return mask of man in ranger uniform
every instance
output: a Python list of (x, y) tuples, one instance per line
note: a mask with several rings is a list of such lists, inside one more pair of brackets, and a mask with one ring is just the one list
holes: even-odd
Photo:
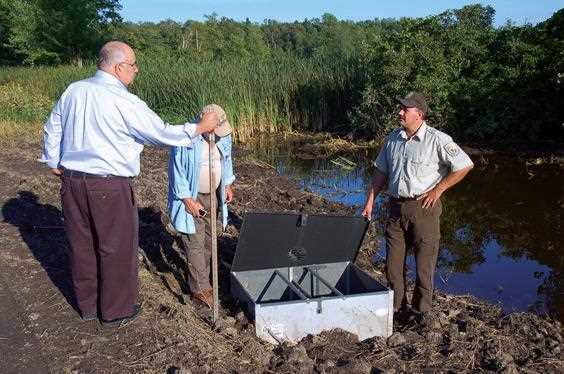
[(407, 308), (405, 260), (407, 247), (413, 247), (416, 263), (416, 284), (411, 305), (416, 312), (425, 313), (431, 309), (433, 290), (433, 277), (438, 255), (440, 234), (441, 195), (448, 189), (463, 179), (474, 165), (466, 153), (446, 134), (427, 125), (425, 119), (428, 109), (425, 97), (417, 92), (411, 92), (404, 98), (398, 99), (400, 106), (399, 112), (401, 127), (396, 129), (389, 134), (375, 162), (376, 170), (367, 194), (367, 198), (362, 216), (371, 219), (374, 199), (385, 188), (390, 197), (388, 218), (385, 227), (387, 277), (391, 288), (394, 292), (394, 313)]

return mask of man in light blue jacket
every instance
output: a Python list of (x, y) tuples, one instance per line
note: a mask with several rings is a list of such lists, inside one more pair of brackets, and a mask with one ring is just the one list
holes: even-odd
[[(227, 224), (227, 218), (228, 212), (227, 205), (233, 198), (233, 191), (231, 186), (235, 179), (233, 172), (231, 151), (232, 147), (232, 130), (224, 111), (220, 106), (212, 104), (203, 108), (200, 115), (210, 112), (215, 112), (219, 116), (220, 124), (213, 134), (203, 134), (196, 138), (189, 146), (173, 147), (170, 153), (168, 169), (169, 186), (168, 197), (168, 212), (174, 227), (180, 233), (182, 245), (187, 257), (187, 279), (193, 298), (212, 308), (213, 304), (213, 294), (209, 279), (211, 250), (210, 193), (216, 193), (218, 200), (218, 208), (221, 212), (222, 224), (223, 229)], [(210, 136), (215, 136), (216, 142), (212, 152), (215, 180), (211, 180), (209, 170), (210, 148), (208, 140)]]

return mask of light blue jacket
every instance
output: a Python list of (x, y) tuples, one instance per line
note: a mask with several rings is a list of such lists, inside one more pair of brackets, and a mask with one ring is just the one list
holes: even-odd
[[(208, 146), (208, 144), (201, 135), (196, 138), (190, 146), (172, 147), (170, 152), (168, 168), (168, 212), (174, 227), (177, 231), (188, 234), (195, 234), (195, 225), (193, 216), (186, 211), (182, 199), (187, 198), (196, 199), (198, 194), (198, 186), (200, 167), (200, 161), (202, 150), (201, 146)], [(222, 168), (222, 173), (220, 185), (220, 200), (217, 206), (221, 206), (222, 220), (223, 227), (226, 228), (228, 211), (225, 201), (225, 186), (232, 184), (235, 179), (233, 171), (231, 152), (232, 148), (232, 137), (229, 135), (219, 139), (216, 143), (221, 156)]]

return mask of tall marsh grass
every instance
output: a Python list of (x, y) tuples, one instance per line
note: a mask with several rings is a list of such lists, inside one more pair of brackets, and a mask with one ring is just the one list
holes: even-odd
[[(215, 61), (197, 60), (192, 57), (140, 55), (138, 59), (140, 72), (131, 89), (167, 121), (174, 123), (191, 120), (203, 105), (214, 102), (224, 107), (235, 129), (237, 138), (242, 141), (256, 132), (284, 132), (292, 130), (324, 130), (346, 120), (345, 113), (352, 99), (353, 87), (356, 81), (354, 70), (337, 63), (331, 65), (310, 59), (302, 59), (284, 55), (263, 60), (246, 60)], [(40, 122), (45, 119), (55, 101), (69, 83), (92, 75), (96, 68), (92, 65), (81, 68), (68, 66), (33, 68), (0, 68), (0, 121), (31, 122)]]
[(41, 132), (41, 124), (46, 118), (58, 97), (70, 83), (87, 76), (93, 72), (95, 68), (78, 68), (70, 66), (55, 67), (26, 68), (18, 67), (0, 68), (0, 142), (23, 136), (39, 136)]

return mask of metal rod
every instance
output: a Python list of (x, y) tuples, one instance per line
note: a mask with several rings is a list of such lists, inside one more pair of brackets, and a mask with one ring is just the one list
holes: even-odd
[(296, 282), (296, 280), (292, 280), (292, 284), (293, 282), (308, 298), (312, 298), (313, 293), (305, 290), (301, 285), (307, 275), (307, 272), (304, 268), (302, 274)]
[(283, 341), (279, 338), (268, 328), (266, 328), (267, 333), (280, 345), (283, 344)]
[(275, 278), (276, 274), (274, 272), (270, 277), (265, 286), (257, 298), (256, 301), (257, 304), (261, 302), (262, 300), (262, 299), (270, 287), (272, 283)]
[(306, 267), (315, 277), (331, 290), (331, 291), (339, 296), (346, 296), (328, 282), (314, 269), (310, 267)]
[(218, 320), (219, 316), (218, 275), (218, 262), (216, 226), (217, 222), (217, 215), (216, 192), (214, 188), (215, 184), (214, 165), (215, 137), (215, 133), (209, 133), (209, 170), (210, 202), (210, 214), (211, 238), (212, 260), (212, 276), (213, 298), (213, 323), (215, 324)]
[(303, 293), (306, 298), (311, 299), (312, 297), (310, 293), (303, 288), (300, 284), (295, 281), (292, 281), (292, 285), (293, 284)]
[(308, 297), (299, 289), (302, 287), (296, 287), (296, 285), (289, 281), (280, 271), (276, 270), (273, 272), (280, 277), (290, 288), (293, 292), (297, 294), (302, 300), (308, 300)]

